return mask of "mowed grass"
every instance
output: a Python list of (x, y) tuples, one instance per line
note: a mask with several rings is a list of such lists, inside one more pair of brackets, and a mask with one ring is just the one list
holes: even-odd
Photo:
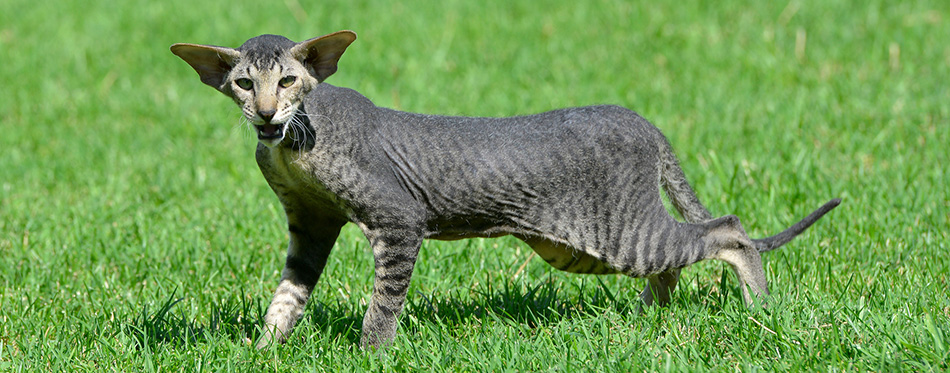
[[(7, 0), (0, 8), (0, 371), (198, 371), (263, 370), (318, 371), (405, 370), (465, 371), (804, 370), (947, 370), (950, 357), (950, 303), (948, 299), (950, 182), (950, 3), (943, 1), (639, 2), (619, 1), (421, 1), (399, 4), (384, 1), (260, 2), (142, 1), (112, 2)], [(250, 347), (282, 267), (287, 238), (282, 211), (253, 162), (254, 136), (239, 124), (239, 111), (230, 100), (200, 83), (195, 73), (167, 50), (176, 41), (235, 46), (255, 35), (272, 32), (300, 40), (348, 28), (360, 34), (329, 83), (356, 89), (380, 105), (415, 112), (488, 116), (528, 114), (561, 107), (608, 103), (636, 110), (666, 132), (699, 196), (715, 215), (738, 214), (752, 237), (778, 232), (833, 196), (845, 202), (796, 241), (764, 258), (771, 294), (769, 309), (744, 307), (732, 270), (721, 262), (704, 262), (686, 269), (670, 307), (636, 312), (643, 279), (567, 275), (550, 268), (522, 243), (512, 238), (423, 243), (395, 345), (381, 356), (358, 350), (361, 320), (372, 288), (372, 254), (359, 229), (347, 226), (289, 344), (260, 352)]]

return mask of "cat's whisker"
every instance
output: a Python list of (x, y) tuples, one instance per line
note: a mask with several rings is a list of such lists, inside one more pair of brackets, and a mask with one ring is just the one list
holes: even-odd
[(297, 160), (299, 160), (302, 156), (301, 148), (299, 144), (301, 140), (299, 131), (297, 127), (296, 118), (292, 116), (287, 123), (287, 131), (292, 133), (293, 135), (291, 139), (297, 146), (298, 151), (297, 152)]
[(253, 134), (253, 130), (251, 124), (243, 114), (240, 115), (234, 126), (234, 129), (239, 130), (243, 133), (246, 138), (251, 134)]
[(309, 144), (309, 132), (306, 127), (306, 124), (297, 116), (296, 112), (291, 118), (290, 123), (290, 127), (293, 128), (295, 140), (298, 144), (298, 159), (302, 158), (303, 154), (305, 150)]

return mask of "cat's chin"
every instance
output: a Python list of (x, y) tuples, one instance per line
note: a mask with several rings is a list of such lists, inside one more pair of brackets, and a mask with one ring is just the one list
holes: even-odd
[(282, 141), (283, 137), (278, 138), (266, 139), (259, 138), (259, 142), (269, 148), (273, 148), (275, 147)]
[(273, 147), (280, 143), (285, 136), (285, 127), (283, 123), (279, 124), (273, 124), (255, 125), (259, 141), (267, 147)]

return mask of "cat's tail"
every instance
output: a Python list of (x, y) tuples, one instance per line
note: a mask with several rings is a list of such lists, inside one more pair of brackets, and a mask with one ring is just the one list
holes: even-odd
[(712, 219), (712, 216), (705, 206), (700, 202), (694, 191), (687, 181), (685, 176), (674, 153), (671, 146), (666, 138), (661, 135), (658, 142), (659, 148), (659, 163), (660, 185), (666, 193), (670, 200), (673, 206), (686, 221), (690, 223), (697, 223), (706, 221)]
[[(659, 147), (659, 165), (660, 183), (670, 200), (673, 206), (688, 223), (699, 223), (713, 219), (711, 214), (699, 200), (691, 186), (689, 185), (669, 142), (665, 137), (660, 136)], [(841, 198), (835, 198), (825, 204), (800, 221), (778, 234), (765, 238), (752, 240), (758, 252), (765, 252), (773, 250), (789, 242), (808, 228), (827, 213), (839, 205)]]
[(782, 232), (778, 234), (765, 238), (759, 239), (753, 239), (752, 241), (756, 248), (760, 253), (770, 251), (780, 247), (787, 243), (807, 229), (814, 223), (827, 213), (839, 205), (842, 199), (835, 198), (826, 203), (803, 219)]

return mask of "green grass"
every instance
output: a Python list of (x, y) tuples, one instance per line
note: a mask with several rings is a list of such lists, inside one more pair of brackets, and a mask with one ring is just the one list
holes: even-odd
[[(419, 1), (408, 5), (381, 1), (270, 2), (6, 0), (0, 8), (0, 371), (213, 371), (246, 370), (337, 371), (426, 369), (451, 371), (700, 370), (950, 370), (950, 246), (950, 174), (950, 3), (943, 1), (682, 1), (669, 4), (621, 1)], [(167, 50), (176, 41), (234, 46), (259, 33), (277, 33), (299, 40), (349, 28), (360, 34), (329, 83), (356, 89), (380, 105), (415, 112), (496, 116), (533, 113), (560, 107), (605, 103), (628, 106), (651, 120), (669, 136), (695, 189), (715, 215), (737, 213), (753, 237), (778, 231), (829, 199), (842, 196), (845, 203), (792, 244), (764, 258), (772, 296), (769, 310), (745, 308), (730, 269), (716, 261), (688, 268), (669, 308), (636, 312), (641, 279), (569, 275), (554, 271), (515, 238), (424, 243), (395, 345), (383, 357), (358, 350), (359, 329), (372, 281), (372, 254), (359, 230), (347, 226), (290, 344), (260, 352), (249, 346), (281, 270), (286, 239), (281, 208), (255, 167), (253, 135), (239, 126), (239, 111), (230, 100), (201, 84), (192, 70)]]

